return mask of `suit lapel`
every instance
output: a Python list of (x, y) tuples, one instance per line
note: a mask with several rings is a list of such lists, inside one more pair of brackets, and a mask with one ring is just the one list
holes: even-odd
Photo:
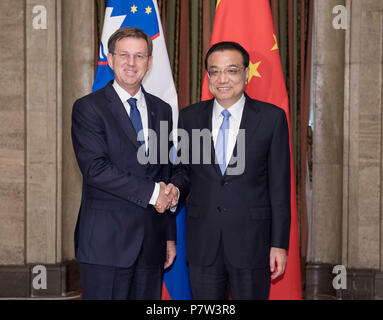
[(136, 148), (138, 149), (141, 145), (139, 141), (137, 141), (137, 134), (123, 104), (122, 103), (118, 95), (114, 89), (112, 85), (112, 80), (105, 88), (105, 94), (108, 101), (109, 102), (108, 107), (115, 119), (117, 123), (121, 128), (126, 135)]
[(159, 138), (160, 130), (159, 125), (159, 121), (157, 121), (157, 116), (158, 116), (153, 105), (154, 104), (150, 97), (142, 87), (142, 91), (144, 95), (146, 103), (147, 109), (148, 125), (148, 129), (150, 129), (156, 132), (157, 140), (157, 148), (155, 145), (155, 141), (151, 140), (150, 139), (150, 133), (149, 135), (148, 148), (149, 153), (151, 151), (149, 150), (154, 150), (159, 147), (159, 142), (160, 144)]
[(262, 116), (257, 105), (256, 101), (250, 98), (245, 93), (246, 99), (244, 110), (241, 121), (240, 129), (244, 129), (245, 131), (246, 143), (245, 141), (246, 150), (248, 146), (248, 145), (253, 138), (257, 130), (262, 119)]

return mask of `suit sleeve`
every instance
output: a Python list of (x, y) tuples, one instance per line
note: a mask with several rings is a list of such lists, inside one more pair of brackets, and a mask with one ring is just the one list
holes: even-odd
[[(185, 131), (183, 116), (183, 112), (181, 112), (179, 116), (178, 127), (178, 136), (179, 138), (177, 148), (177, 157), (174, 168), (172, 177), (171, 178), (171, 183), (175, 185), (179, 189), (180, 193), (179, 199), (178, 203), (182, 203), (188, 195), (190, 191), (190, 165), (189, 167), (190, 159), (190, 150), (185, 150), (185, 142), (187, 138), (188, 140), (186, 129)], [(188, 163), (184, 163), (181, 161), (183, 158), (179, 152), (188, 152)]]
[(271, 201), (272, 217), (271, 242), (271, 247), (283, 248), (287, 250), (289, 246), (290, 224), (291, 219), (290, 190), (291, 183), (290, 176), (291, 169), (290, 162), (289, 131), (285, 112), (281, 110), (280, 115), (276, 122), (273, 132), (268, 158), (269, 188), (269, 192)]
[(80, 99), (75, 102), (72, 113), (72, 127), (71, 131), (73, 146), (79, 166), (86, 184), (110, 194), (132, 202), (146, 209), (154, 189), (155, 183), (137, 176), (132, 172), (125, 172), (115, 166), (108, 157), (108, 144), (114, 141), (106, 141), (105, 128), (104, 123), (91, 104), (85, 99)]

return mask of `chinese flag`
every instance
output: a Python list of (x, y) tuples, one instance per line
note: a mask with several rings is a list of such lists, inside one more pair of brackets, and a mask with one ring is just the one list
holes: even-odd
[[(272, 282), (269, 299), (302, 299), (300, 266), (298, 225), (296, 201), (296, 191), (291, 139), (291, 130), (289, 118), (288, 97), (285, 85), (273, 23), (269, 0), (218, 0), (211, 39), (211, 45), (221, 41), (233, 41), (242, 45), (250, 53), (250, 72), (247, 86), (245, 90), (250, 97), (273, 104), (281, 108), (286, 112), (290, 133), (291, 182), (291, 219), (290, 242), (287, 259), (285, 274)], [(205, 76), (202, 92), (202, 100), (213, 98), (207, 86), (207, 74)]]

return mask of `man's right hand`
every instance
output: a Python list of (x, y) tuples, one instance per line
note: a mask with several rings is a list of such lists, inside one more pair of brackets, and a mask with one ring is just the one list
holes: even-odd
[(169, 209), (171, 204), (172, 200), (171, 196), (166, 194), (165, 192), (166, 190), (166, 184), (163, 182), (159, 182), (160, 188), (160, 190), (158, 198), (156, 203), (155, 206), (154, 206), (157, 211), (157, 212), (162, 213)]
[(158, 211), (156, 212), (162, 213), (171, 208), (176, 206), (178, 202), (178, 191), (176, 187), (172, 184), (167, 185), (163, 182), (159, 182), (160, 188), (160, 192), (156, 203), (154, 207)]

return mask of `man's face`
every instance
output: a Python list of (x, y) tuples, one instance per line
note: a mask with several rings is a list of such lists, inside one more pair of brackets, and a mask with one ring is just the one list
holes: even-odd
[(228, 108), (238, 101), (244, 91), (249, 72), (249, 68), (244, 69), (242, 54), (238, 51), (234, 50), (226, 50), (222, 51), (214, 51), (209, 57), (207, 61), (208, 72), (210, 74), (208, 82), (209, 90), (217, 100), (219, 104), (225, 108)]
[(136, 94), (146, 73), (151, 67), (153, 56), (148, 57), (148, 50), (146, 40), (139, 38), (124, 38), (117, 41), (115, 47), (114, 53), (108, 53), (108, 63), (110, 67), (114, 71), (115, 79), (120, 86), (128, 92), (132, 96)]

